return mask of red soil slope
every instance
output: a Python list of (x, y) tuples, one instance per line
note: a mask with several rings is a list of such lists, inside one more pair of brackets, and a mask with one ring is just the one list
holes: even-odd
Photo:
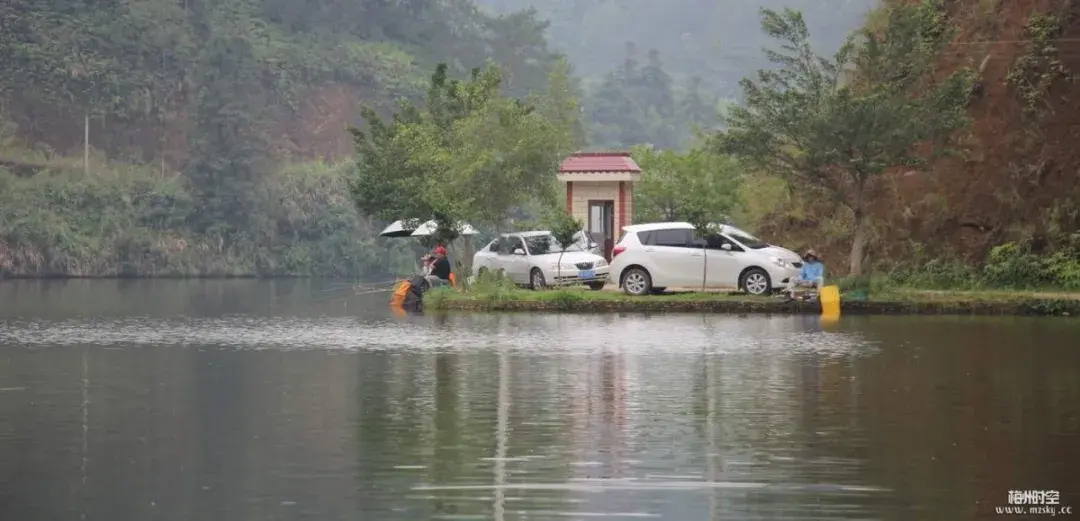
[[(1050, 12), (1060, 17), (1062, 30), (1053, 44), (1066, 71), (1080, 77), (1080, 0), (954, 0), (947, 2), (950, 20), (958, 29), (954, 43), (940, 58), (940, 73), (945, 74), (965, 65), (981, 71), (981, 81), (969, 112), (974, 123), (959, 137), (961, 156), (940, 159), (929, 173), (897, 172), (880, 181), (875, 191), (874, 213), (877, 220), (875, 238), (870, 249), (871, 261), (888, 263), (910, 259), (916, 248), (932, 255), (954, 255), (981, 261), (992, 246), (1009, 241), (1032, 240), (1036, 248), (1043, 247), (1057, 235), (1080, 230), (1080, 92), (1067, 77), (1059, 77), (1037, 104), (1041, 115), (1026, 114), (1020, 91), (1007, 79), (1019, 60), (1033, 54), (1027, 26), (1032, 15)], [(829, 239), (821, 232), (825, 218), (798, 222), (774, 222), (771, 232), (783, 236), (801, 234), (829, 255), (839, 272), (845, 268), (849, 244), (845, 240)]]

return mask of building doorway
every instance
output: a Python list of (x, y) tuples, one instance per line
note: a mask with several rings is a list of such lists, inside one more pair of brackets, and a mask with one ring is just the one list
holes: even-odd
[(614, 235), (614, 201), (610, 200), (589, 200), (589, 209), (588, 230), (590, 238), (597, 244), (601, 245), (604, 257), (607, 261), (611, 261), (615, 238)]

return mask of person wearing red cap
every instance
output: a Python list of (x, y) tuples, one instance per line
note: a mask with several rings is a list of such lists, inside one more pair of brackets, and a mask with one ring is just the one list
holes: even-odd
[(430, 276), (433, 264), (435, 259), (433, 255), (428, 253), (421, 256), (422, 266), (422, 274), (425, 276)]
[(434, 249), (435, 260), (433, 264), (432, 263), (431, 275), (443, 280), (449, 280), (452, 270), (450, 262), (447, 257), (447, 251), (441, 244)]

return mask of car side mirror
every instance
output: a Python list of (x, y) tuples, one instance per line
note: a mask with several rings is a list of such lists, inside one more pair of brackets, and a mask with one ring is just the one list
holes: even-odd
[(731, 244), (727, 243), (725, 243), (721, 245), (721, 249), (725, 251), (732, 251), (732, 247)]
[(519, 248), (515, 248), (513, 251), (513, 254), (516, 255), (525, 255), (525, 253), (523, 249)]

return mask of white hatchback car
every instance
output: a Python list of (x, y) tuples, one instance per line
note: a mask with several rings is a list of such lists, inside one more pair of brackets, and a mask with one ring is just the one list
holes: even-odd
[(698, 237), (693, 225), (683, 222), (641, 224), (624, 227), (622, 236), (614, 248), (610, 271), (613, 280), (628, 294), (641, 295), (660, 292), (669, 287), (701, 287), (703, 283), (708, 288), (736, 288), (755, 295), (767, 294), (786, 286), (790, 278), (796, 276), (802, 264), (802, 258), (790, 250), (768, 244), (742, 230), (729, 226), (717, 226), (714, 232), (705, 237)]
[(583, 250), (580, 244), (569, 245), (565, 252), (549, 230), (504, 234), (485, 246), (474, 255), (473, 272), (478, 275), (487, 271), (501, 271), (515, 283), (537, 289), (552, 285), (586, 284), (592, 290), (602, 290), (608, 278), (609, 268), (607, 261), (601, 256)]

